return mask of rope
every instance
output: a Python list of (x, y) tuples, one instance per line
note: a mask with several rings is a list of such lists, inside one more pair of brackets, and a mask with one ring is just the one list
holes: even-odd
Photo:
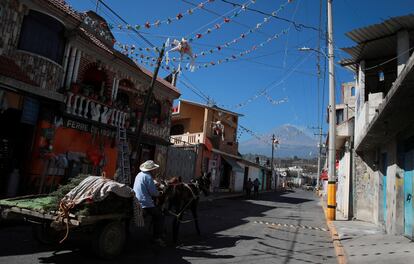
[[(180, 223), (187, 223), (196, 220), (196, 219), (189, 220), (185, 221), (180, 220), (180, 218), (185, 211), (191, 203), (197, 199), (198, 197), (189, 185), (185, 183), (180, 183), (176, 184), (168, 184), (174, 186), (174, 188), (178, 185), (183, 185), (190, 190), (191, 193), (193, 197), (187, 203), (181, 210), (178, 214), (170, 210), (167, 211), (172, 215), (175, 216)], [(198, 186), (195, 187), (198, 188)]]
[(75, 203), (73, 202), (67, 202), (61, 201), (59, 205), (59, 209), (58, 214), (55, 220), (56, 221), (60, 220), (63, 224), (66, 218), (66, 229), (65, 236), (58, 242), (60, 243), (64, 242), (67, 238), (69, 233), (69, 217), (70, 211), (75, 205)]

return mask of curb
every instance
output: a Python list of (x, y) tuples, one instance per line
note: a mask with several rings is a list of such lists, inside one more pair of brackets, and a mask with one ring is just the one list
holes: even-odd
[(341, 244), (339, 236), (335, 226), (333, 222), (328, 219), (325, 206), (324, 207), (324, 202), (321, 197), (321, 201), (322, 209), (323, 209), (327, 225), (329, 229), (333, 243), (335, 251), (337, 258), (338, 264), (346, 264), (348, 263), (343, 245)]

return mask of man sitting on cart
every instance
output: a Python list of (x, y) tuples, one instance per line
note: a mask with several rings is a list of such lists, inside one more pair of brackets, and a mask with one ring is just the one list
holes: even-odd
[(144, 215), (149, 215), (152, 217), (153, 227), (153, 237), (155, 243), (161, 246), (165, 246), (165, 243), (162, 238), (162, 235), (164, 227), (164, 217), (160, 209), (161, 208), (156, 207), (153, 200), (153, 197), (158, 197), (160, 194), (154, 181), (153, 177), (155, 176), (154, 172), (159, 166), (153, 160), (148, 160), (139, 166), (141, 171), (138, 173), (135, 179), (133, 189), (139, 202), (144, 211)]

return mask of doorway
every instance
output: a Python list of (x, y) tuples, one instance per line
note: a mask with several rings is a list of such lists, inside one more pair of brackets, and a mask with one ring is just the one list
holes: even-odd
[(22, 111), (17, 109), (10, 108), (0, 114), (0, 123), (3, 124), (0, 133), (0, 197), (13, 197), (26, 192), (25, 185), (27, 170), (29, 164), (32, 147), (32, 143), (34, 132), (34, 126), (26, 124), (20, 122), (22, 113)]

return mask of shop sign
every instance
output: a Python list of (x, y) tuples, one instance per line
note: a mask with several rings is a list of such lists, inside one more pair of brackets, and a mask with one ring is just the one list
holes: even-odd
[(25, 97), (22, 112), (21, 119), (21, 123), (23, 123), (31, 125), (36, 125), (38, 118), (40, 104), (38, 100), (30, 97)]
[(91, 124), (80, 122), (80, 121), (67, 118), (64, 118), (63, 122), (63, 126), (67, 128), (70, 128), (90, 133), (95, 134), (99, 134), (103, 136), (111, 137), (115, 137), (116, 135), (116, 131), (110, 129), (104, 128)]

